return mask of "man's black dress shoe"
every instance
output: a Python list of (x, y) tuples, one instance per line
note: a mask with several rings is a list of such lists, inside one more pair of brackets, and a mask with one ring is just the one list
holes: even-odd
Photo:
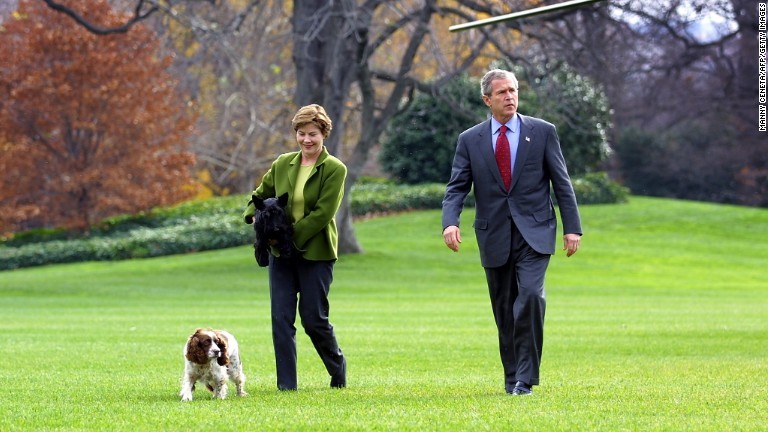
[(519, 396), (527, 396), (532, 395), (532, 387), (529, 385), (519, 380), (512, 391), (507, 393), (512, 395)]
[(342, 388), (346, 387), (346, 360), (344, 357), (342, 360), (341, 369), (336, 374), (332, 375), (330, 383), (330, 387), (335, 388)]

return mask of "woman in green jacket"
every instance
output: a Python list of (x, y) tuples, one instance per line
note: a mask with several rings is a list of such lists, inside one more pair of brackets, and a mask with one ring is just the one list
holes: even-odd
[[(339, 159), (329, 154), (323, 143), (331, 132), (332, 122), (322, 106), (314, 104), (300, 108), (294, 117), (292, 123), (300, 150), (280, 155), (273, 163), (253, 194), (263, 199), (289, 194), (287, 212), (292, 217), (294, 230), (293, 244), (300, 253), (287, 257), (269, 256), (269, 276), (273, 341), (276, 359), (277, 387), (281, 390), (297, 390), (296, 317), (297, 305), (302, 324), (331, 377), (330, 386), (336, 388), (346, 387), (346, 360), (337, 342), (333, 327), (329, 321), (329, 305), (328, 296), (333, 276), (333, 267), (337, 257), (338, 238), (335, 216), (342, 200), (347, 169)], [(253, 203), (249, 203), (243, 215), (246, 223), (252, 223), (255, 210)]]

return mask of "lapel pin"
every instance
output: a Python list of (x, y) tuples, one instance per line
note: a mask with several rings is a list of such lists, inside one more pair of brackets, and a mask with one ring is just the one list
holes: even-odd
[(527, 136), (526, 135), (525, 140), (528, 142), (530, 142), (530, 138)]

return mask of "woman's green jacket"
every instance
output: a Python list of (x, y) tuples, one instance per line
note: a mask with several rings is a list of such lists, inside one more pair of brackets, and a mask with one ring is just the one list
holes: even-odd
[[(346, 166), (337, 158), (329, 154), (324, 147), (304, 187), (304, 217), (294, 224), (294, 244), (306, 260), (334, 260), (338, 258), (338, 235), (335, 216), (340, 206), (344, 193), (344, 185), (347, 172)], [(262, 179), (261, 183), (253, 194), (263, 199), (280, 196), (285, 193), (290, 194), (286, 211), (288, 215), (292, 214), (292, 200), (301, 162), (301, 152), (297, 151), (283, 154), (276, 159)], [(247, 224), (252, 221), (256, 210), (251, 200), (242, 214)]]

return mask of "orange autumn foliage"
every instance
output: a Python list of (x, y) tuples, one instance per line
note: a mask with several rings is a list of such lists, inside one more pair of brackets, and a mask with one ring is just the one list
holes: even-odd
[[(171, 59), (162, 55), (155, 35), (143, 25), (136, 25), (128, 33), (100, 36), (90, 33), (65, 16), (48, 8), (40, 0), (20, 0), (17, 12), (0, 27), (0, 183), (0, 234), (38, 227), (65, 227), (85, 230), (104, 218), (176, 203), (195, 195), (196, 186), (190, 172), (195, 157), (185, 149), (195, 120), (191, 104), (178, 89), (178, 84), (167, 70)], [(126, 18), (112, 10), (106, 0), (92, 0), (87, 2), (72, 2), (72, 7), (89, 20), (107, 26), (120, 24)]]

